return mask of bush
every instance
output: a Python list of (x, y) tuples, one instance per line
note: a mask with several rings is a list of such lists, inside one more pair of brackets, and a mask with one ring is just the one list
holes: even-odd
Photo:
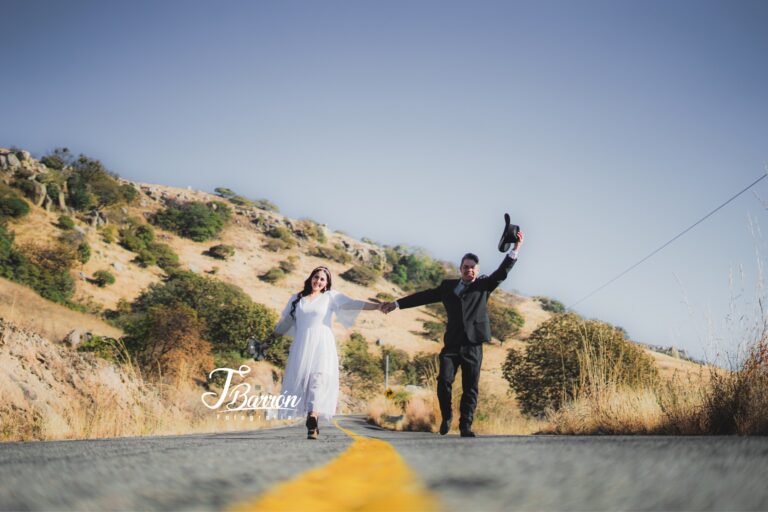
[(423, 323), (424, 332), (424, 336), (434, 341), (438, 342), (442, 340), (445, 332), (445, 322), (428, 321), (424, 321)]
[(49, 168), (56, 170), (63, 170), (65, 166), (73, 164), (74, 157), (68, 148), (64, 147), (60, 147), (55, 149), (43, 157), (40, 161)]
[(383, 382), (383, 372), (380, 365), (380, 360), (376, 357), (369, 353), (367, 341), (361, 334), (354, 332), (343, 348), (342, 365), (343, 370), (348, 373), (353, 384), (353, 388), (359, 390), (364, 394), (369, 394), (382, 386)]
[(61, 215), (58, 219), (58, 227), (65, 230), (69, 230), (73, 229), (75, 225), (74, 220), (70, 216), (66, 215)]
[(367, 267), (359, 265), (356, 265), (340, 275), (341, 277), (351, 282), (364, 286), (369, 286), (376, 282), (377, 277), (377, 273), (373, 270)]
[(387, 344), (382, 347), (381, 362), (381, 366), (382, 370), (385, 370), (386, 361), (386, 357), (389, 356), (390, 372), (396, 372), (406, 367), (410, 361), (408, 354), (404, 350), (396, 348)]
[(299, 232), (304, 235), (305, 238), (312, 239), (320, 243), (325, 243), (327, 240), (323, 227), (314, 221), (312, 220), (306, 219), (300, 221), (298, 225)]
[(117, 315), (118, 326), (123, 321), (137, 315), (145, 315), (150, 308), (160, 305), (171, 306), (177, 304), (185, 304), (195, 311), (203, 325), (202, 334), (205, 339), (211, 342), (216, 352), (224, 352), (232, 350), (242, 350), (246, 340), (253, 336), (259, 339), (265, 339), (273, 332), (278, 316), (265, 306), (256, 303), (239, 287), (208, 277), (184, 271), (173, 272), (164, 283), (151, 284), (132, 304), (130, 314)]
[(245, 197), (238, 195), (229, 198), (229, 201), (233, 204), (244, 207), (254, 207), (255, 203), (249, 199)]
[(264, 199), (260, 199), (253, 202), (255, 207), (263, 210), (272, 212), (279, 213), (279, 208), (273, 203), (268, 200)]
[(96, 285), (100, 287), (104, 287), (115, 283), (115, 278), (113, 274), (106, 270), (100, 270), (95, 272), (93, 276), (93, 281)]
[(279, 263), (279, 268), (287, 274), (292, 272), (296, 269), (296, 265), (298, 258), (292, 255), (287, 258)]
[(208, 255), (215, 258), (223, 260), (226, 260), (235, 255), (235, 250), (233, 246), (224, 244), (221, 244), (210, 247), (208, 251)]
[(558, 314), (565, 312), (565, 306), (560, 302), (554, 299), (549, 298), (544, 296), (536, 296), (532, 299), (540, 303), (541, 307), (546, 311)]
[(179, 257), (168, 244), (158, 242), (154, 242), (147, 245), (147, 250), (152, 253), (156, 261), (157, 266), (166, 271), (169, 272), (178, 268), (179, 266)]
[(505, 306), (495, 301), (488, 302), (488, 312), (492, 337), (493, 336), (502, 342), (518, 334), (524, 323), (523, 317), (519, 314), (515, 308)]
[(118, 234), (117, 229), (114, 225), (110, 225), (102, 226), (99, 230), (100, 233), (104, 242), (109, 244), (113, 243), (117, 240)]
[(399, 247), (394, 249), (390, 248), (386, 249), (386, 257), (393, 269), (384, 277), (405, 290), (413, 290), (419, 288), (431, 288), (439, 285), (445, 277), (446, 273), (443, 265), (421, 252), (408, 252)]
[(156, 255), (153, 252), (146, 248), (142, 248), (137, 251), (136, 256), (132, 261), (138, 265), (143, 268), (147, 268), (154, 265), (158, 264)]
[(82, 241), (77, 247), (76, 251), (77, 259), (82, 265), (88, 262), (91, 256), (91, 250), (90, 246), (86, 241)]
[(75, 283), (70, 273), (76, 257), (75, 252), (67, 245), (59, 243), (49, 246), (28, 246), (22, 251), (14, 246), (14, 236), (4, 225), (0, 224), (0, 276), (30, 287), (42, 296), (50, 300), (72, 307), (77, 307), (71, 300), (75, 290)]
[(284, 279), (286, 274), (281, 268), (277, 267), (273, 267), (265, 273), (258, 277), (260, 279), (271, 284), (275, 284)]
[(214, 238), (221, 232), (231, 217), (231, 210), (225, 203), (214, 201), (209, 203), (193, 202), (184, 203), (176, 206), (172, 206), (158, 212), (153, 216), (152, 221), (156, 225), (177, 233), (181, 236), (200, 242)]
[(611, 369), (613, 382), (631, 388), (647, 385), (656, 381), (657, 371), (652, 359), (639, 348), (626, 340), (621, 332), (611, 325), (595, 320), (584, 320), (573, 313), (554, 317), (537, 328), (528, 339), (529, 344), (524, 352), (510, 349), (502, 368), (504, 377), (516, 394), (523, 413), (531, 415), (542, 415), (548, 407), (556, 411), (567, 400), (573, 399), (581, 389), (588, 389), (594, 379), (601, 378), (581, 369), (586, 355), (593, 360), (598, 359), (603, 363), (599, 367)]
[(346, 264), (352, 261), (351, 255), (345, 251), (343, 247), (337, 244), (333, 247), (316, 246), (309, 251), (310, 255), (334, 261), (339, 263)]
[(138, 220), (134, 219), (130, 219), (125, 227), (120, 230), (120, 245), (129, 250), (137, 254), (133, 261), (144, 268), (155, 265), (168, 272), (178, 269), (179, 265), (179, 257), (168, 244), (156, 242), (154, 230), (152, 226), (148, 224), (143, 224)]
[(380, 301), (383, 302), (390, 302), (395, 300), (395, 298), (392, 294), (384, 292), (380, 292), (376, 294), (375, 298)]
[(131, 184), (120, 184), (117, 174), (107, 170), (100, 161), (81, 155), (72, 165), (72, 173), (67, 177), (68, 202), (70, 206), (81, 211), (89, 210), (94, 207), (104, 207), (119, 204), (128, 204), (134, 201), (138, 196), (138, 192)]
[(90, 353), (96, 356), (114, 363), (120, 362), (122, 354), (122, 346), (120, 341), (110, 337), (96, 336), (92, 336), (91, 338), (84, 341), (76, 348), (78, 352)]
[(436, 381), (437, 375), (439, 371), (439, 355), (434, 353), (418, 352), (403, 368), (405, 384), (426, 385)]
[(275, 226), (266, 232), (266, 235), (271, 238), (278, 239), (290, 243), (294, 243), (295, 239), (291, 231), (287, 227), (281, 226)]
[(268, 250), (272, 252), (278, 252), (286, 250), (291, 248), (292, 244), (280, 239), (270, 238), (272, 239), (268, 239), (263, 247)]
[(28, 214), (30, 210), (29, 204), (14, 191), (9, 187), (4, 186), (0, 182), (0, 218), (5, 217), (20, 218)]
[(237, 195), (233, 190), (225, 187), (218, 187), (214, 189), (215, 194), (218, 195), (223, 198), (228, 199), (233, 197)]
[(136, 320), (127, 325), (125, 341), (126, 348), (145, 373), (152, 377), (166, 376), (171, 378), (180, 376), (181, 372), (190, 370), (192, 374), (201, 378), (207, 375), (213, 366), (213, 358), (211, 354), (211, 344), (201, 337), (206, 328), (205, 323), (199, 320), (196, 311), (186, 304), (175, 303), (170, 305), (160, 304), (151, 306)]

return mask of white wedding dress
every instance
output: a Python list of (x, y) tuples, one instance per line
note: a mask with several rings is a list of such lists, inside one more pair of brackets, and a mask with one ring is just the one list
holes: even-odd
[(352, 326), (366, 302), (352, 299), (332, 289), (311, 300), (307, 297), (302, 297), (295, 308), (295, 319), (290, 315), (292, 304), (298, 294), (291, 296), (283, 312), (275, 330), (276, 334), (294, 336), (282, 383), (281, 394), (300, 398), (295, 409), (279, 409), (276, 414), (272, 410), (268, 418), (286, 419), (306, 416), (310, 412), (319, 413), (320, 417), (328, 421), (335, 415), (339, 393), (339, 362), (335, 340), (331, 327), (333, 313), (341, 324), (348, 328)]

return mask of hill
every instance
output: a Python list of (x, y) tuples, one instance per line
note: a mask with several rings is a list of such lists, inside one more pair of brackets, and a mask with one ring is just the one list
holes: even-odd
[[(401, 248), (386, 247), (354, 238), (307, 219), (289, 219), (262, 202), (247, 200), (226, 189), (213, 193), (114, 178), (114, 185), (100, 173), (100, 163), (88, 159), (79, 167), (106, 183), (102, 187), (112, 194), (130, 189), (137, 191), (129, 200), (79, 211), (69, 205), (78, 182), (70, 177), (62, 182), (58, 173), (71, 168), (62, 160), (60, 170), (46, 167), (59, 165), (49, 157), (38, 160), (23, 151), (0, 150), (0, 176), (8, 194), (20, 189), (30, 206), (28, 214), (7, 220), (8, 229), (15, 234), (14, 245), (34, 253), (62, 236), (61, 215), (71, 216), (75, 233), (89, 246), (90, 258), (76, 266), (70, 307), (52, 303), (18, 283), (0, 279), (0, 316), (43, 336), (55, 344), (74, 328), (105, 336), (120, 337), (123, 331), (103, 320), (105, 311), (117, 310), (135, 299), (151, 285), (161, 283), (167, 272), (155, 264), (137, 261), (137, 251), (115, 241), (117, 228), (153, 219), (160, 212), (191, 202), (210, 205), (228, 203), (233, 217), (214, 238), (199, 242), (154, 222), (154, 241), (168, 246), (178, 257), (178, 268), (240, 287), (252, 300), (279, 313), (291, 295), (301, 289), (304, 278), (318, 265), (327, 265), (334, 276), (333, 287), (354, 298), (375, 300), (379, 297), (397, 297), (409, 293), (383, 275), (391, 254), (406, 255)], [(372, 354), (379, 354), (383, 345), (401, 349), (411, 356), (420, 353), (437, 353), (442, 345), (427, 336), (424, 323), (438, 320), (426, 308), (415, 308), (386, 315), (376, 312), (363, 312), (354, 330), (365, 336)], [(486, 347), (481, 381), (485, 388), (503, 397), (509, 388), (500, 371), (508, 346), (523, 346), (528, 335), (551, 316), (537, 300), (499, 290), (493, 296), (502, 306), (514, 308), (525, 321), (517, 333), (503, 343), (496, 338)], [(645, 349), (652, 354), (663, 373), (698, 372), (700, 366)], [(357, 264), (376, 271), (370, 283), (361, 284), (339, 277)], [(100, 286), (94, 276), (105, 269), (115, 277), (114, 285)], [(289, 271), (274, 283), (263, 277), (282, 265)], [(231, 246), (231, 257), (215, 257), (211, 248), (216, 245)], [(342, 401), (347, 411), (361, 408), (361, 403), (346, 395)], [(337, 323), (333, 328), (339, 342), (347, 339), (350, 333)], [(516, 272), (524, 271), (523, 260), (508, 278), (514, 283)], [(442, 266), (452, 272), (449, 263)]]

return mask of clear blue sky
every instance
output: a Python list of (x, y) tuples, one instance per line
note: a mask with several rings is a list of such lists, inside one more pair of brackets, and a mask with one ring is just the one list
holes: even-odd
[[(356, 236), (425, 247), (437, 258), (455, 260), (468, 249), (480, 254), (482, 269), (492, 271), (501, 257), (495, 248), (505, 210), (526, 230), (527, 243), (506, 287), (530, 295), (548, 295), (571, 304), (667, 240), (762, 174), (768, 157), (768, 1), (444, 2), (316, 2), (280, 1), (78, 2), (4, 1), (0, 41), (4, 64), (0, 84), (0, 146), (17, 145), (39, 156), (58, 145), (98, 158), (129, 179), (208, 190), (225, 185), (249, 197), (270, 199), (291, 217), (310, 217)], [(623, 326), (636, 341), (679, 346), (699, 356), (715, 354), (706, 324), (711, 324), (727, 349), (736, 343), (723, 329), (731, 293), (741, 294), (740, 312), (755, 298), (757, 240), (749, 231), (748, 216), (764, 227), (768, 214), (751, 191), (622, 279), (576, 308), (582, 314)], [(729, 286), (729, 274), (742, 267), (745, 279)], [(753, 189), (768, 201), (768, 178)]]

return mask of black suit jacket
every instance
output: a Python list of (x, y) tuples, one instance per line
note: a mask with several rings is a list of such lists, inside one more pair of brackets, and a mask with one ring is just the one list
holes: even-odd
[(471, 344), (480, 344), (491, 340), (490, 322), (487, 311), (487, 303), (490, 293), (498, 287), (505, 279), (517, 260), (506, 256), (497, 270), (488, 276), (481, 276), (462, 291), (461, 296), (457, 296), (454, 291), (460, 279), (446, 279), (438, 287), (413, 294), (397, 300), (400, 309), (405, 309), (442, 301), (447, 313), (447, 324), (444, 342), (446, 346), (459, 346), (467, 341)]

